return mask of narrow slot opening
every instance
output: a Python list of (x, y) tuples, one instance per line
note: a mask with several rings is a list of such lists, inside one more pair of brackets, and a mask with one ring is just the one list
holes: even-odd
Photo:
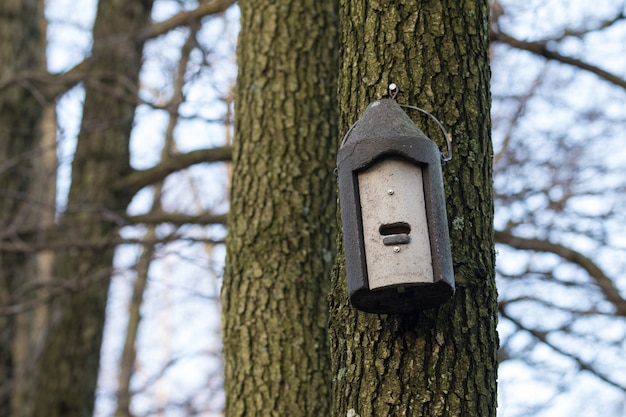
[(404, 234), (408, 235), (411, 230), (409, 223), (400, 222), (396, 222), (398, 223), (393, 223), (381, 225), (379, 229), (379, 233), (384, 236), (399, 234)]

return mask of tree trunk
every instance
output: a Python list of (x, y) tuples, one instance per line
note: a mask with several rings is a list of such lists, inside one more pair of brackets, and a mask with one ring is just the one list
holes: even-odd
[(328, 306), (327, 302), (328, 280), (335, 250), (333, 239), (336, 201), (334, 169), (336, 130), (337, 13), (335, 2), (281, 0), (240, 1), (241, 29), (238, 51), (239, 71), (236, 105), (236, 131), (226, 268), (222, 296), (223, 306), (226, 408), (226, 416), (322, 416), (328, 414), (330, 383), (327, 331)]
[[(488, 49), (489, 45), (488, 2), (484, 0), (457, 2), (452, 0), (397, 3), (392, 1), (358, 2), (343, 0), (341, 4), (342, 53), (339, 87), (340, 130), (344, 133), (359, 117), (368, 103), (384, 96), (390, 83), (395, 82), (402, 91), (397, 98), (400, 103), (418, 106), (435, 114), (454, 136), (454, 159), (443, 167), (443, 173), (457, 291), (451, 301), (437, 308), (410, 315), (378, 315), (359, 312), (350, 307), (347, 300), (342, 242), (341, 235), (338, 240), (338, 255), (331, 285), (331, 307), (330, 332), (334, 395), (332, 416), (382, 416), (495, 416), (496, 404), (497, 336), (496, 330), (497, 306), (494, 265), (492, 181)], [(445, 152), (445, 141), (437, 127), (418, 114), (409, 113), (422, 129)]]
[[(114, 250), (113, 240), (120, 225), (118, 213), (124, 213), (131, 196), (115, 192), (110, 185), (130, 172), (129, 153), (129, 141), (138, 90), (143, 44), (132, 37), (149, 22), (152, 1), (113, 0), (99, 3), (94, 29), (93, 64), (98, 70), (98, 76), (84, 80), (86, 95), (83, 110), (83, 117), (72, 168), (72, 182), (66, 211), (60, 221), (59, 228), (63, 241), (76, 246), (66, 251), (58, 251), (53, 272), (65, 290), (53, 301), (46, 345), (35, 371), (36, 391), (32, 392), (33, 416), (92, 416), (100, 358), (100, 350)], [(80, 245), (88, 240), (89, 245)]]
[[(18, 230), (24, 228), (36, 232), (46, 219), (41, 213), (50, 209), (48, 198), (55, 190), (41, 185), (51, 183), (42, 179), (50, 178), (50, 172), (46, 172), (50, 155), (54, 156), (54, 149), (44, 148), (41, 137), (44, 109), (50, 104), (38, 92), (36, 86), (28, 82), (17, 82), (17, 75), (23, 72), (45, 72), (45, 29), (41, 26), (42, 2), (37, 0), (0, 1), (0, 203), (0, 240), (28, 247), (29, 239), (18, 235)], [(21, 385), (27, 371), (27, 359), (30, 352), (29, 341), (38, 337), (38, 333), (18, 330), (20, 324), (38, 321), (36, 313), (29, 311), (18, 315), (25, 300), (16, 294), (30, 294), (22, 289), (34, 286), (38, 277), (46, 275), (35, 273), (41, 268), (23, 253), (0, 250), (0, 415), (9, 415), (13, 395), (20, 397)]]

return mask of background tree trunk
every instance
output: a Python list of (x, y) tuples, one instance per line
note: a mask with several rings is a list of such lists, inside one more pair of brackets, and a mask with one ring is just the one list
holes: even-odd
[[(467, 1), (434, 1), (398, 3), (390, 1), (368, 2), (341, 1), (341, 26), (342, 50), (339, 86), (340, 129), (343, 134), (359, 117), (368, 103), (385, 95), (389, 84), (394, 81), (402, 91), (398, 97), (398, 102), (419, 106), (435, 114), (454, 136), (454, 158), (443, 169), (457, 292), (450, 302), (438, 308), (413, 315), (393, 316), (360, 313), (350, 307), (347, 301), (342, 243), (339, 235), (337, 265), (332, 283), (330, 331), (334, 387), (333, 416), (494, 416), (496, 408), (497, 335), (496, 331), (497, 311), (494, 265), (492, 175), (489, 105), (489, 10), (487, 0)], [(414, 117), (420, 127), (445, 150), (445, 143), (440, 131), (424, 118)]]
[[(119, 214), (124, 214), (132, 195), (117, 193), (110, 185), (130, 172), (129, 141), (138, 90), (143, 44), (133, 37), (150, 21), (151, 1), (128, 2), (124, 0), (100, 2), (94, 27), (94, 39), (92, 64), (98, 68), (98, 75), (85, 80), (85, 100), (82, 122), (72, 168), (72, 182), (66, 210), (59, 222), (59, 231), (64, 242), (77, 245), (68, 250), (58, 252), (55, 260), (54, 275), (62, 280), (59, 284), (64, 291), (52, 303), (48, 336), (40, 361), (36, 365), (34, 381), (37, 385), (31, 396), (34, 416), (88, 416), (92, 415), (100, 358), (100, 350), (114, 251), (113, 241), (121, 224)], [(80, 244), (86, 241), (91, 243), (85, 247)]]
[[(45, 148), (51, 144), (42, 144), (43, 118), (44, 110), (50, 103), (37, 91), (37, 87), (29, 82), (6, 82), (22, 71), (45, 71), (45, 29), (42, 25), (42, 2), (34, 0), (4, 2), (0, 3), (0, 85), (0, 142), (0, 236), (28, 248), (29, 238), (37, 238), (32, 232), (30, 237), (18, 236), (17, 230), (22, 228), (36, 232), (48, 216), (40, 216), (48, 209), (48, 196), (54, 197), (54, 187), (50, 188), (49, 156), (53, 157), (53, 173), (56, 168), (54, 161), (54, 148)], [(13, 395), (21, 398), (22, 383), (32, 351), (31, 338), (36, 339), (41, 333), (31, 331), (37, 319), (35, 311), (21, 314), (0, 314), (0, 415), (9, 415)], [(45, 275), (40, 273), (37, 262), (23, 253), (0, 251), (0, 305), (12, 305), (17, 302), (16, 293), (22, 289), (36, 286), (36, 279)]]
[(226, 416), (322, 416), (328, 414), (330, 383), (327, 331), (328, 306), (327, 302), (328, 282), (334, 251), (333, 235), (336, 202), (334, 168), (336, 132), (337, 14), (335, 2), (258, 0), (241, 2), (241, 29), (238, 51), (239, 72), (236, 105), (236, 132), (226, 266), (222, 297), (223, 304), (226, 410)]

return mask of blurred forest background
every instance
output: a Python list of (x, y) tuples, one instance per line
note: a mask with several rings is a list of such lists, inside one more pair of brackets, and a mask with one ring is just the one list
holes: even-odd
[[(220, 416), (223, 405), (219, 294), (223, 267), (233, 115), (233, 91), (237, 70), (235, 59), (239, 15), (235, 1), (155, 0), (150, 9), (131, 11), (142, 16), (137, 31), (142, 37), (134, 52), (119, 51), (120, 40), (114, 38), (116, 24), (125, 25), (123, 15), (105, 17), (94, 1), (48, 0), (36, 26), (21, 29), (37, 32), (40, 40), (32, 59), (22, 62), (0, 48), (0, 283), (0, 413), (27, 399), (27, 375), (47, 372), (56, 359), (42, 354), (46, 331), (66, 320), (54, 314), (59, 294), (97, 287), (80, 305), (64, 307), (77, 310), (88, 305), (107, 309), (102, 346), (88, 357), (101, 363), (95, 391), (96, 416)], [(503, 417), (542, 416), (626, 416), (626, 135), (626, 3), (616, 0), (492, 1), (492, 71), (495, 213), (500, 321), (499, 415)], [(81, 148), (81, 135), (96, 132), (85, 90), (113, 94), (135, 118), (115, 120), (117, 105), (103, 104), (131, 148), (121, 151), (115, 137), (102, 137), (100, 149)], [(38, 143), (8, 144), (9, 126), (16, 120), (37, 120)], [(27, 86), (44, 113), (31, 115), (25, 103), (16, 114), (10, 112), (15, 85)], [(74, 280), (60, 280), (56, 264), (62, 255), (90, 263)], [(82, 205), (84, 168), (92, 167), (102, 205)], [(78, 322), (91, 320), (87, 313), (73, 315), (76, 341), (94, 329)], [(17, 169), (27, 170), (28, 186), (12, 188)], [(6, 4), (0, 6), (0, 19), (15, 19), (19, 13)], [(111, 55), (107, 62), (93, 63), (97, 48)], [(109, 202), (128, 207), (124, 215), (108, 210)], [(88, 156), (97, 151), (107, 156), (102, 167)], [(95, 230), (87, 226), (95, 218), (111, 226)], [(0, 20), (0, 41), (13, 28)], [(105, 77), (97, 73), (106, 69), (117, 75)], [(127, 156), (130, 166), (116, 164)], [(125, 1), (111, 1), (111, 10)], [(61, 347), (72, 339), (56, 340)]]

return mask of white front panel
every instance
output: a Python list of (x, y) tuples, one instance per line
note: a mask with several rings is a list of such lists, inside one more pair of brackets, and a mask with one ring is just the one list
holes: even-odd
[[(433, 283), (432, 261), (425, 207), (422, 173), (421, 168), (402, 160), (388, 159), (377, 163), (365, 171), (358, 174), (358, 182), (362, 217), (367, 270), (370, 289), (396, 285), (416, 283)], [(382, 242), (387, 237), (387, 245)]]

